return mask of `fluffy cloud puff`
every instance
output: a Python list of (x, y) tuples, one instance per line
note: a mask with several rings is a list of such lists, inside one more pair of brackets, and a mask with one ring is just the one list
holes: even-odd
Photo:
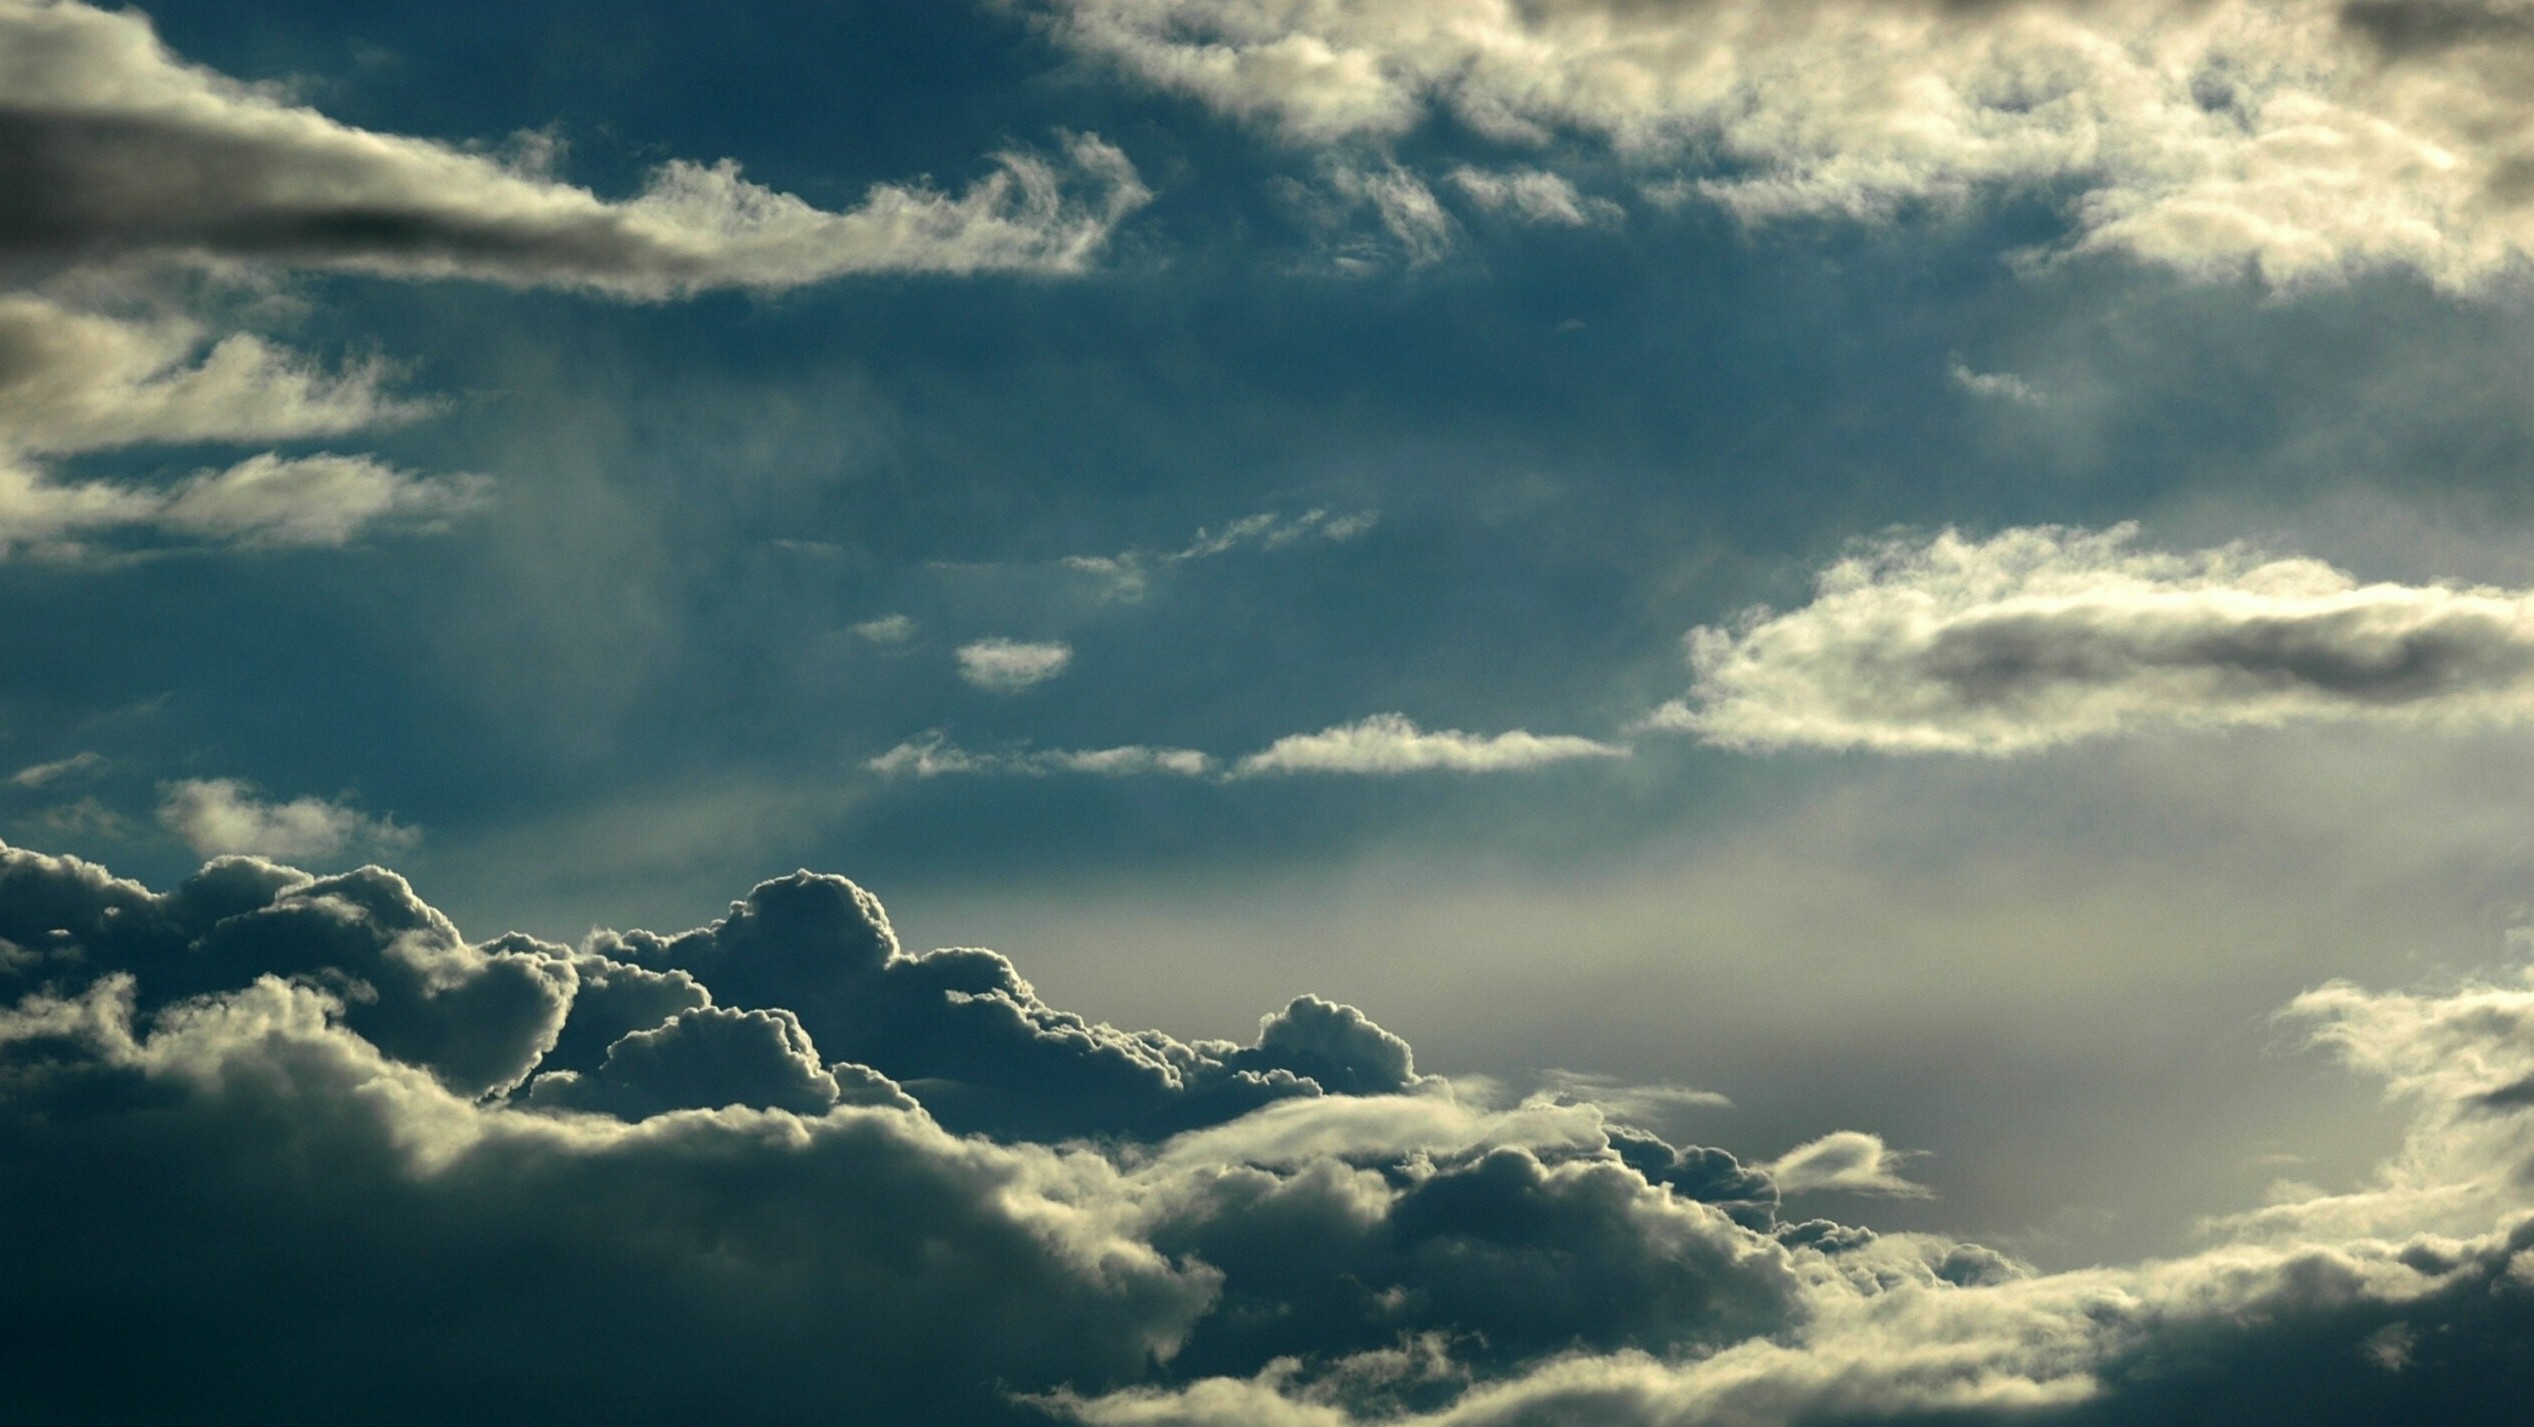
[(1694, 696), (1658, 711), (1651, 722), (1745, 749), (1796, 746), (2005, 754), (2152, 725), (2272, 725), (2300, 720), (2360, 718), (2420, 722), (2524, 720), (2534, 708), (2534, 595), (2502, 589), (2361, 583), (2313, 559), (2268, 559), (2238, 547), (2176, 555), (2135, 550), (2127, 526), (2097, 533), (2048, 528), (2013, 530), (1979, 542), (1949, 532), (1930, 541), (1885, 543), (1830, 567), (1810, 605), (1783, 614), (1758, 610), (1733, 629), (1700, 629), (1691, 638)]
[(1070, 271), (1081, 267), (1117, 220), (1148, 197), (1122, 153), (1090, 137), (1071, 140), (1062, 163), (1015, 153), (962, 194), (880, 184), (854, 209), (832, 213), (742, 179), (735, 163), (670, 162), (632, 199), (612, 202), (546, 176), (531, 162), (507, 162), (428, 141), (359, 130), (173, 57), (141, 16), (55, 0), (7, 0), (0, 12), (0, 253), (41, 262), (83, 262), (128, 254), (325, 267), (408, 277), (469, 277), (514, 284), (558, 285), (655, 300), (713, 287), (784, 288), (862, 272)]
[(1654, 199), (1706, 196), (1754, 220), (1795, 213), (1877, 215), (1914, 201), (1950, 202), (1984, 189), (2040, 188), (2065, 194), (2080, 242), (2215, 276), (2250, 265), (2288, 282), (2398, 262), (2455, 286), (2484, 283), (2521, 266), (2534, 234), (2527, 96), (2534, 93), (2534, 28), (2512, 0), (2359, 3), (2355, 0), (2058, 0), (1996, 5), (1933, 0), (1723, 0), (1678, 6), (1590, 0), (1044, 0), (1052, 31), (1073, 48), (1300, 144), (1381, 144), (1443, 114), (1500, 146), (1549, 152), (1574, 139), (1633, 170)]

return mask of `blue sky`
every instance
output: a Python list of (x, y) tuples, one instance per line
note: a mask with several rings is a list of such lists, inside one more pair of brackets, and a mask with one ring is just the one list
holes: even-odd
[[(291, 1032), (500, 1126), (879, 1122), (914, 1164), (1088, 1154), (1175, 1309), (999, 1366), (1003, 1385), (1086, 1422), (1493, 1410), (1585, 1371), (1662, 1371), (1674, 1421), (1735, 1420), (1712, 1355), (1785, 1350), (1790, 1385), (1865, 1353), (1824, 1284), (1896, 1275), (2045, 1317), (2107, 1273), (2143, 1302), (2229, 1254), (2327, 1254), (2365, 1282), (2364, 1355), (2398, 1379), (2471, 1273), (2513, 1284), (2520, 1193), (2487, 1187), (2514, 1151), (2457, 1105), (2499, 1093), (2518, 1040), (2460, 1051), (2431, 1032), (2517, 986), (2534, 831), (2517, 791), (2534, 711), (2534, 422), (2527, 418), (2527, 19), (2513, 3), (1615, 4), (1605, 0), (999, 0), (937, 5), (1, 5), (0, 550), (0, 835), (24, 865), (0, 956), (21, 1034), (137, 975), (132, 1034), (189, 1035), (184, 996), (308, 995)], [(1802, 1287), (1755, 1288), (1700, 1260), (1630, 1328), (1437, 1315), (1315, 1342), (1241, 1338), (1253, 1292), (1316, 1324), (1327, 1290), (1244, 1279), (1246, 1221), (1155, 1218), (1143, 1162), (1329, 1175), (1242, 1146), (1304, 1112), (1203, 1087), (1274, 1072), (1341, 1116), (1445, 1096), (1476, 1125), (1327, 1162), (1481, 1175), (1490, 1145), (1573, 1189), (1577, 1135), (1484, 1120), (1552, 1101), (1605, 1127), (1587, 1159), (1684, 1215), (1727, 1202), (1629, 1159), (1630, 1132), (1731, 1153), (1784, 1199), (1751, 1234)], [(792, 868), (846, 876), (884, 901), (905, 947), (994, 946), (1019, 966), (1032, 1027), (1164, 1027), (1203, 1109), (1005, 1103), (1011, 1061), (884, 1036), (711, 944), (588, 941), (593, 928), (701, 928)], [(183, 891), (148, 915), (238, 959), (197, 985), (154, 950), (46, 951), (87, 864), (166, 890), (218, 857), (277, 925), (293, 897), (454, 929), (438, 982), (552, 990), (545, 1044), (474, 1085), (369, 963), (203, 922)], [(2102, 1421), (2165, 1421), (2161, 1350), (2086, 1341), (2075, 1377), (2002, 1356), (1990, 1378)], [(594, 988), (638, 965), (712, 995), (616, 1025)], [(1363, 1009), (1311, 1059), (1258, 1016), (1309, 994)], [(784, 1088), (711, 1080), (674, 1028), (771, 1056)], [(2459, 1266), (2425, 1288), (2368, 1276), (2424, 1234)], [(431, 914), (303, 879), (392, 867)], [(1811, 1220), (1884, 1233), (1873, 1273), (1824, 1249)], [(943, 1298), (943, 1322), (1068, 1309), (1057, 1268), (1038, 1307)], [(1369, 1018), (1415, 1046), (1416, 1077), (1366, 1070)], [(1442, 1355), (1369, 1396), (1376, 1350)], [(2434, 1366), (2466, 1398), (2496, 1370), (2465, 1354)], [(1925, 1411), (2006, 1403), (1963, 1385)], [(1973, 1243), (2014, 1273), (1956, 1272)]]

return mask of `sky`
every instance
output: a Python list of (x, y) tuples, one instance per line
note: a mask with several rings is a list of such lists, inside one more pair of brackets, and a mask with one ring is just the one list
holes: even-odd
[(2501, 1423), (2534, 1374), (2534, 346), (2534, 10), (2516, 0), (1062, 0), (446, 5), (0, 1), (0, 1254), (1, 1372), (37, 1423), (550, 1420), (1155, 1424)]

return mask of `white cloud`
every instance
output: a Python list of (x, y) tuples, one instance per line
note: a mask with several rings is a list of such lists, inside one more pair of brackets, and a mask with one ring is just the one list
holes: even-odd
[(2007, 754), (2125, 730), (2165, 726), (2275, 725), (2299, 720), (2368, 719), (2422, 723), (2521, 722), (2534, 717), (2534, 593), (2501, 589), (2361, 583), (2318, 560), (2265, 558), (2240, 546), (2173, 555), (2132, 549), (2133, 527), (2096, 532), (2034, 527), (1975, 542), (1950, 532), (1924, 542), (1885, 542), (1824, 571), (1814, 601), (1786, 614), (1757, 610), (1732, 629), (1704, 628), (1692, 634), (1693, 696), (1660, 709), (1649, 722), (1740, 749), (1800, 746)]
[(613, 202), (546, 176), (534, 155), (514, 163), (432, 141), (357, 130), (290, 102), (272, 87), (245, 85), (174, 58), (141, 15), (72, 3), (0, 2), (0, 91), (9, 95), (10, 223), (0, 246), (28, 256), (93, 258), (132, 253), (210, 264), (235, 261), (333, 268), (403, 277), (467, 277), (512, 284), (567, 286), (646, 300), (717, 288), (779, 289), (864, 272), (1079, 271), (1119, 221), (1149, 197), (1122, 153), (1093, 137), (1070, 138), (1060, 160), (1012, 152), (998, 157), (994, 171), (955, 195), (920, 184), (877, 184), (855, 208), (831, 212), (743, 179), (735, 163), (666, 162), (635, 198)]
[(2094, 0), (1970, 6), (1931, 0), (1725, 0), (1691, 6), (1564, 0), (1518, 6), (1488, 0), (1044, 0), (1065, 43), (1295, 142), (1343, 147), (1390, 140), (1440, 112), (1503, 144), (1549, 149), (1580, 138), (1664, 188), (1703, 194), (1755, 222), (1791, 214), (1882, 215), (1909, 201), (1955, 202), (1982, 190), (2040, 186), (2068, 189), (2080, 246), (2118, 249), (2194, 273), (2221, 277), (2251, 265), (2280, 282), (2328, 278), (2362, 267), (2401, 263), (2450, 285), (2482, 284), (2522, 265), (2534, 231), (2523, 172), (2534, 153), (2534, 63), (2522, 10), (2506, 0), (2453, 0), (2432, 7), (2346, 4), (2336, 0)]
[(286, 801), (267, 800), (249, 783), (231, 778), (181, 780), (161, 785), (158, 822), (198, 854), (207, 856), (242, 853), (297, 860), (328, 860), (357, 847), (391, 852), (412, 846), (420, 834), (390, 818), (373, 818), (345, 802), (308, 796)]
[(1063, 642), (1023, 642), (1002, 638), (988, 638), (961, 647), (955, 652), (961, 678), (975, 687), (997, 692), (1014, 692), (1062, 675), (1072, 660), (1072, 648)]
[(871, 643), (883, 645), (903, 644), (915, 634), (916, 624), (912, 618), (903, 614), (891, 614), (856, 623), (851, 627), (853, 633)]
[(110, 536), (147, 535), (246, 547), (341, 546), (365, 533), (383, 529), (430, 530), (483, 505), (489, 482), (479, 475), (425, 476), (396, 469), (367, 456), (322, 454), (290, 458), (266, 453), (223, 470), (202, 472), (164, 491), (107, 481), (65, 481), (0, 459), (0, 554), (30, 548), (78, 554), (84, 541)]
[(338, 434), (422, 415), (426, 404), (389, 398), (382, 389), (388, 370), (373, 362), (330, 373), (253, 334), (232, 334), (207, 347), (200, 325), (187, 319), (125, 320), (77, 310), (27, 294), (0, 294), (0, 447), (30, 453), (77, 452), (146, 442), (269, 441)]
[(1979, 373), (1958, 360), (1949, 367), (1949, 377), (1955, 385), (1974, 395), (2024, 405), (2040, 405), (2044, 400), (2042, 393), (2019, 376), (2011, 373)]
[(1807, 1142), (1763, 1166), (1785, 1194), (1834, 1191), (1905, 1197), (1927, 1197), (1931, 1191), (1907, 1179), (1898, 1171), (1908, 1156), (1892, 1151), (1879, 1136), (1857, 1131), (1838, 1131)]
[(1233, 771), (1240, 776), (1292, 773), (1391, 775), (1434, 770), (1475, 773), (1522, 770), (1570, 760), (1627, 756), (1626, 747), (1574, 736), (1533, 734), (1522, 729), (1488, 736), (1453, 730), (1424, 731), (1401, 714), (1388, 713), (1306, 734), (1289, 735), (1240, 760)]
[(976, 752), (958, 747), (936, 731), (901, 743), (866, 761), (867, 768), (885, 775), (924, 778), (957, 774), (1021, 774), (1075, 773), (1108, 776), (1151, 774), (1201, 776), (1214, 770), (1214, 760), (1208, 755), (1192, 749), (1133, 745), (1094, 749), (1013, 750), (998, 752)]

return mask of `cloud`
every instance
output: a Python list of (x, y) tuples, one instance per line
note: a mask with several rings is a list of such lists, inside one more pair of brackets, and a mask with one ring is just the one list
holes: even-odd
[[(1050, 1008), (992, 951), (904, 952), (876, 898), (842, 878), (803, 873), (762, 884), (706, 929), (594, 934), (578, 949), (512, 935), (475, 943), (384, 869), (319, 878), (252, 857), (222, 858), (164, 894), (77, 860), (0, 847), (0, 1307), (17, 1327), (0, 1346), (18, 1409), (39, 1423), (172, 1414), (288, 1421), (325, 1415), (356, 1394), (384, 1424), (444, 1422), (462, 1382), (478, 1417), (851, 1414), (874, 1423), (1367, 1423), (1866, 1424), (1904, 1415), (2109, 1427), (2209, 1420), (2512, 1422), (2534, 1308), (2534, 1095), (2534, 983), (2524, 972), (2436, 991), (2374, 992), (2335, 982), (2297, 1000), (2287, 1018), (2412, 1108), (2408, 1141), (2364, 1186), (2217, 1223), (2209, 1247), (2176, 1259), (2044, 1275), (1962, 1240), (1779, 1217), (1777, 1194), (1898, 1178), (1879, 1138), (1828, 1134), (1763, 1167), (1612, 1124), (1590, 1100), (1495, 1109), (1418, 1070), (1406, 1044), (1352, 1008), (1306, 996), (1265, 1018), (1250, 1046), (1124, 1032)], [(134, 1325), (118, 1375), (76, 1370), (104, 1325)]]
[(65, 758), (31, 765), (12, 773), (8, 781), (13, 786), (30, 789), (44, 788), (62, 780), (90, 773), (104, 765), (107, 760), (93, 751), (83, 751)]
[(866, 761), (865, 767), (885, 775), (923, 778), (961, 774), (1033, 774), (1072, 773), (1111, 776), (1154, 774), (1200, 776), (1214, 771), (1215, 762), (1210, 755), (1191, 749), (1132, 745), (1095, 749), (1016, 750), (1000, 752), (976, 752), (957, 747), (936, 730), (901, 743)]
[(958, 746), (937, 729), (907, 740), (866, 761), (865, 767), (885, 775), (924, 778), (952, 775), (1079, 773), (1112, 776), (1150, 775), (1243, 777), (1302, 773), (1381, 776), (1430, 771), (1477, 773), (1522, 771), (1565, 760), (1628, 756), (1627, 747), (1566, 735), (1536, 735), (1520, 730), (1481, 736), (1450, 729), (1427, 733), (1399, 714), (1383, 714), (1309, 734), (1289, 735), (1226, 766), (1206, 752), (1184, 748), (1131, 745), (1094, 749), (975, 751)]
[(998, 157), (994, 171), (956, 195), (921, 185), (878, 184), (852, 209), (830, 212), (743, 179), (736, 163), (666, 162), (633, 199), (612, 201), (546, 176), (537, 164), (341, 125), (267, 87), (242, 84), (171, 56), (142, 15), (41, 0), (0, 4), (0, 155), (0, 250), (22, 260), (89, 263), (135, 255), (194, 263), (240, 262), (574, 288), (634, 299), (662, 299), (714, 288), (780, 289), (868, 272), (1080, 271), (1119, 221), (1149, 197), (1122, 153), (1092, 137), (1069, 138), (1059, 160), (1013, 152)]
[(2041, 391), (2012, 373), (1978, 373), (1957, 359), (1949, 368), (1949, 378), (1958, 387), (1978, 397), (2002, 400), (2019, 405), (2040, 405), (2046, 400)]
[(268, 441), (335, 435), (416, 418), (431, 409), (427, 403), (393, 398), (384, 390), (391, 369), (375, 361), (329, 372), (254, 334), (234, 333), (207, 346), (201, 324), (176, 316), (136, 322), (83, 311), (23, 293), (0, 295), (0, 447), (35, 454), (78, 452), (149, 442)]
[(911, 617), (901, 614), (891, 614), (856, 623), (851, 628), (853, 633), (871, 643), (881, 645), (901, 644), (912, 638), (917, 625)]
[(1061, 675), (1071, 663), (1073, 650), (1061, 641), (1021, 642), (995, 636), (960, 647), (955, 653), (961, 678), (975, 687), (996, 692), (1015, 692)]
[(1488, 736), (1453, 730), (1423, 731), (1403, 715), (1390, 712), (1308, 734), (1289, 735), (1238, 761), (1233, 770), (1237, 776), (1308, 773), (1384, 776), (1436, 770), (1474, 773), (1525, 770), (1563, 761), (1627, 756), (1626, 747), (1568, 735), (1536, 735), (1520, 729)]
[(285, 859), (326, 860), (358, 846), (394, 851), (412, 845), (419, 833), (390, 819), (373, 818), (346, 803), (309, 796), (282, 802), (265, 800), (251, 784), (232, 778), (178, 780), (162, 786), (157, 814), (160, 824), (202, 855), (249, 853)]
[(426, 476), (396, 468), (365, 455), (281, 456), (267, 453), (222, 470), (200, 472), (163, 491), (110, 481), (64, 481), (0, 461), (0, 554), (28, 548), (75, 556), (102, 537), (248, 547), (340, 547), (373, 532), (430, 532), (484, 505), (490, 481), (475, 475)]
[(1449, 180), (1482, 209), (1507, 214), (1530, 222), (1569, 227), (1613, 226), (1624, 220), (1624, 210), (1610, 200), (1585, 197), (1568, 180), (1550, 171), (1532, 168), (1488, 172), (1464, 164), (1451, 171)]
[(1340, 544), (1363, 535), (1379, 522), (1379, 512), (1371, 509), (1336, 516), (1322, 508), (1313, 508), (1293, 518), (1270, 512), (1253, 513), (1217, 527), (1201, 527), (1184, 547), (1159, 552), (1132, 550), (1104, 556), (1068, 556), (1062, 562), (1065, 567), (1107, 581), (1110, 596), (1131, 600), (1142, 597), (1152, 567), (1169, 567), (1212, 558), (1246, 548), (1275, 550), (1312, 538)]
[(2134, 527), (2095, 532), (2033, 527), (1974, 541), (1949, 532), (1927, 541), (1886, 541), (1825, 570), (1812, 603), (1786, 614), (1757, 610), (1731, 629), (1703, 628), (1690, 637), (1696, 682), (1690, 699), (1664, 706), (1650, 722), (1736, 748), (1814, 747), (2008, 754), (2129, 730), (2363, 719), (2429, 724), (2524, 721), (2534, 706), (2534, 594), (2478, 586), (2363, 584), (2318, 560), (2266, 558), (2239, 546), (2174, 555), (2133, 549)]
[(1899, 1166), (1908, 1157), (1890, 1150), (1877, 1135), (1842, 1130), (1805, 1143), (1762, 1167), (1785, 1195), (1833, 1191), (1925, 1198), (1931, 1191), (1899, 1174)]
[(1726, 0), (1686, 7), (1575, 0), (1514, 7), (1489, 1), (1044, 0), (1051, 30), (1071, 48), (1291, 142), (1343, 152), (1384, 145), (1443, 115), (1503, 147), (1636, 170), (1650, 191), (1701, 195), (1756, 223), (1793, 215), (1875, 216), (2007, 190), (2063, 193), (2078, 248), (2114, 249), (2210, 278), (2254, 268), (2281, 283), (2328, 279), (2362, 268), (2403, 264), (2454, 287), (2490, 284), (2522, 266), (2534, 233), (2527, 127), (2534, 63), (2521, 10), (2507, 0), (2442, 0), (2436, 4), (2143, 0), (1969, 6), (1940, 0)]

